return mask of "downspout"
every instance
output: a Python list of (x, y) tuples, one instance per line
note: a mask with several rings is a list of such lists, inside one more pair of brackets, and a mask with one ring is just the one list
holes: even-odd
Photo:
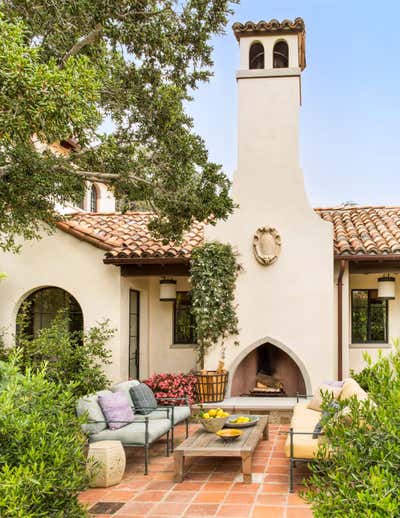
[(337, 345), (338, 349), (337, 354), (338, 362), (337, 377), (340, 382), (343, 378), (343, 281), (342, 283), (344, 272), (345, 272), (346, 262), (343, 258), (340, 262), (338, 278), (337, 284), (338, 290), (338, 316), (337, 320), (338, 326), (338, 343)]

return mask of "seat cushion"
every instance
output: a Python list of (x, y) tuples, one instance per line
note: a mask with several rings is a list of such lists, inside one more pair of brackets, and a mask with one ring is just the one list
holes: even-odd
[(139, 383), (138, 385), (135, 385), (130, 388), (130, 392), (131, 396), (135, 409), (137, 413), (146, 415), (157, 409), (158, 404), (152, 391), (147, 385), (143, 383)]
[[(106, 440), (119, 440), (124, 445), (145, 445), (145, 422), (134, 422), (116, 430), (106, 429), (89, 437), (89, 442), (94, 442)], [(159, 419), (155, 420), (149, 421), (149, 444), (157, 440), (169, 431), (171, 427), (171, 423), (169, 419)]]
[[(110, 390), (103, 390), (91, 395), (85, 396), (78, 400), (76, 406), (76, 412), (79, 418), (80, 417), (87, 413), (87, 423), (81, 425), (84, 433), (91, 434), (96, 434), (107, 428), (107, 424), (104, 415), (98, 402), (98, 396), (111, 394)], [(89, 422), (94, 421), (93, 424)]]
[[(302, 428), (295, 428), (294, 431), (301, 432), (310, 432), (306, 434), (294, 435), (293, 444), (294, 444), (293, 453), (293, 458), (309, 459), (313, 459), (316, 455), (318, 450), (319, 444), (319, 439), (313, 439), (313, 430), (306, 429)], [(288, 434), (285, 444), (284, 450), (287, 457), (290, 457), (290, 435)]]
[(321, 385), (314, 394), (311, 400), (308, 405), (308, 408), (317, 411), (321, 411), (321, 407), (323, 402), (323, 396), (327, 391), (334, 399), (338, 399), (342, 391), (342, 387), (338, 387), (330, 385)]
[(113, 392), (123, 392), (127, 394), (129, 400), (132, 407), (134, 407), (130, 392), (130, 388), (133, 386), (139, 385), (141, 383), (137, 380), (129, 380), (127, 381), (121, 382), (112, 386), (110, 389)]
[(190, 417), (191, 413), (190, 407), (188, 406), (175, 406), (174, 409), (174, 424), (180, 423), (181, 422)]
[(357, 381), (351, 378), (346, 379), (340, 396), (340, 400), (350, 399), (354, 395), (359, 401), (363, 401), (368, 399), (368, 393), (361, 388)]

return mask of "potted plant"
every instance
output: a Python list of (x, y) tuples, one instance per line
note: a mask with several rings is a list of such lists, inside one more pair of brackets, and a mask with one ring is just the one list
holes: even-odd
[[(230, 336), (238, 334), (238, 321), (236, 313), (235, 296), (236, 279), (240, 268), (231, 245), (215, 242), (208, 242), (197, 248), (192, 253), (191, 263), (192, 309), (196, 324), (198, 362), (201, 369), (197, 374), (197, 389), (198, 397), (201, 402), (217, 402), (224, 400), (228, 376), (228, 372), (224, 369), (225, 349), (225, 340)], [(221, 362), (215, 371), (204, 370), (205, 357), (209, 349), (217, 344), (221, 347)]]

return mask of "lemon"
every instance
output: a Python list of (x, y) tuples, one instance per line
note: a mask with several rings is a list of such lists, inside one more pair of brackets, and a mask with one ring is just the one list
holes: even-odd
[(202, 418), (205, 419), (209, 419), (210, 417), (209, 413), (207, 412), (203, 414)]
[(217, 410), (213, 409), (210, 409), (208, 412), (209, 416), (211, 417), (215, 417), (217, 413)]

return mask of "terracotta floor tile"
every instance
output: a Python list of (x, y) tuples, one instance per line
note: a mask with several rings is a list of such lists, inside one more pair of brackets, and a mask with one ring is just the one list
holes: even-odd
[(187, 507), (186, 503), (167, 502), (163, 502), (158, 504), (151, 510), (149, 514), (150, 516), (157, 515), (161, 515), (165, 516), (167, 515), (171, 517), (176, 517), (183, 513)]
[(227, 493), (223, 492), (218, 492), (202, 491), (194, 498), (194, 503), (219, 503), (223, 501)]
[(279, 494), (266, 493), (262, 493), (258, 495), (256, 499), (256, 503), (260, 505), (277, 506), (283, 506), (286, 504), (287, 500), (287, 495)]
[(144, 518), (151, 509), (155, 507), (154, 503), (130, 502), (122, 507), (114, 516), (132, 516)]
[(238, 505), (228, 504), (226, 505), (222, 505), (218, 512), (217, 516), (220, 517), (224, 516), (230, 518), (238, 517), (243, 518), (248, 518), (250, 514), (252, 505)]
[(189, 506), (184, 515), (186, 517), (214, 517), (216, 513), (218, 508), (218, 504), (196, 503), (198, 504), (193, 504)]
[(170, 502), (174, 502), (187, 503), (191, 501), (197, 493), (193, 491), (176, 491), (172, 490), (167, 496), (165, 500), (165, 501)]
[(291, 506), (303, 506), (308, 504), (297, 494), (288, 494), (288, 505)]
[(174, 484), (168, 481), (153, 481), (151, 482), (150, 482), (146, 489), (147, 490), (162, 490), (167, 491), (173, 488)]
[(256, 506), (251, 517), (252, 518), (284, 518), (285, 514), (285, 507), (272, 507), (260, 506)]
[(254, 503), (255, 495), (255, 493), (236, 493), (233, 491), (231, 491), (226, 498), (225, 504), (250, 504)]
[(287, 484), (273, 483), (264, 483), (262, 486), (261, 492), (266, 493), (278, 493), (287, 494), (289, 489)]
[(237, 492), (244, 493), (252, 493), (257, 492), (260, 488), (260, 484), (252, 483), (248, 484), (244, 483), (234, 483), (232, 486), (231, 491), (237, 493)]
[(140, 493), (134, 497), (134, 501), (151, 502), (160, 502), (166, 496), (167, 492), (165, 491), (145, 491)]
[(120, 490), (116, 489), (118, 490), (113, 490), (108, 492), (106, 496), (105, 500), (112, 502), (127, 502), (133, 498), (138, 494), (138, 492), (133, 490)]
[(213, 481), (215, 482), (208, 482), (204, 485), (203, 489), (209, 491), (227, 491), (231, 489), (232, 487), (232, 483), (230, 482), (217, 482)]
[(287, 510), (287, 518), (313, 518), (313, 514), (311, 509), (303, 508), (305, 507), (289, 507)]
[(174, 490), (177, 491), (197, 491), (203, 487), (203, 483), (201, 482), (200, 482), (183, 481), (182, 483), (178, 483), (174, 486)]

